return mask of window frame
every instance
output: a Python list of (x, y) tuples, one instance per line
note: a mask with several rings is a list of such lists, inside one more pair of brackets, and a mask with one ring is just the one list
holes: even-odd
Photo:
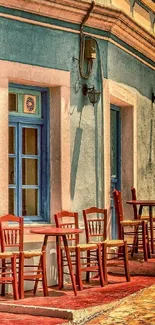
[[(32, 127), (40, 129), (40, 153), (41, 157), (40, 180), (41, 187), (40, 190), (40, 196), (39, 200), (40, 204), (40, 215), (32, 217), (24, 216), (25, 223), (31, 223), (35, 222), (44, 223), (50, 223), (50, 149), (49, 151), (50, 145), (50, 132), (49, 105), (49, 89), (47, 88), (34, 87), (14, 84), (9, 84), (9, 90), (19, 91), (26, 94), (30, 92), (34, 93), (39, 91), (41, 95), (41, 116), (36, 115), (36, 116), (29, 114), (21, 114), (9, 112), (9, 126), (17, 126), (16, 133), (16, 145), (18, 149), (21, 148), (20, 137), (18, 133), (22, 130), (23, 127)], [(16, 188), (15, 208), (14, 209), (15, 213), (19, 215), (19, 211), (21, 211), (22, 201), (21, 190), (24, 186), (20, 187), (22, 182), (21, 177), (22, 168), (20, 168), (20, 176), (19, 173), (19, 163), (21, 165), (20, 158), (22, 162), (22, 152), (18, 153), (19, 150), (16, 149), (16, 153), (17, 157), (16, 162), (16, 183), (14, 187), (9, 185), (9, 188)], [(21, 158), (18, 157), (21, 153)], [(9, 154), (9, 157), (13, 156)], [(16, 203), (19, 202), (19, 205)]]

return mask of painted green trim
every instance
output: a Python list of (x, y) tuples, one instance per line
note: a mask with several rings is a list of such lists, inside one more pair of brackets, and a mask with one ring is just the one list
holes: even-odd
[(26, 64), (28, 65), (41, 67), (48, 68), (60, 71), (65, 71), (70, 72), (70, 69), (62, 68), (64, 69), (57, 67), (54, 66), (56, 65), (47, 65), (49, 64), (44, 65), (38, 64), (35, 62), (36, 63), (31, 63), (31, 64), (28, 62), (29, 63), (25, 62), (24, 62), (20, 60), (14, 60), (3, 58), (0, 57), (0, 60), (3, 61), (17, 62), (22, 64)]
[(60, 27), (64, 27), (69, 28), (75, 30), (80, 30), (80, 25), (64, 21), (51, 18), (44, 16), (38, 15), (31, 13), (23, 11), (16, 9), (12, 9), (1, 6), (0, 7), (0, 13), (10, 14), (11, 15), (28, 19), (33, 20), (35, 20), (39, 22), (42, 22), (54, 25)]
[[(132, 48), (131, 46), (127, 44), (123, 41), (119, 39), (115, 36), (111, 34), (111, 39), (118, 43), (124, 47), (128, 50), (134, 53), (134, 54), (142, 59), (153, 66), (154, 68), (155, 66), (155, 62), (151, 60), (147, 57), (141, 53), (137, 50)], [(145, 65), (144, 62), (143, 64)]]
[(143, 60), (150, 64), (154, 67), (155, 66), (155, 62), (151, 60), (137, 50), (120, 39), (116, 36), (109, 32), (103, 31), (98, 29), (94, 29), (87, 27), (85, 27), (85, 32), (97, 35), (104, 37), (106, 37), (113, 40), (134, 54), (139, 57)]
[[(41, 118), (41, 96), (40, 92), (27, 89), (28, 90), (24, 89), (12, 88), (10, 86), (9, 91), (9, 93), (12, 93), (17, 95), (17, 107), (18, 111), (16, 112), (9, 112), (9, 115), (15, 116), (19, 116), (35, 118)], [(24, 113), (24, 95), (29, 95), (36, 96), (36, 110), (34, 114)]]

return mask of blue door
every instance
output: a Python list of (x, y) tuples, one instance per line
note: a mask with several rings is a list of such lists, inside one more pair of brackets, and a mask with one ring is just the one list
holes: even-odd
[(117, 231), (116, 220), (115, 211), (112, 192), (115, 188), (120, 189), (121, 180), (120, 180), (121, 160), (121, 151), (120, 130), (120, 111), (119, 107), (112, 105), (111, 104), (110, 120), (111, 126), (110, 124), (111, 131), (111, 135), (110, 139), (111, 145), (111, 203), (112, 223), (112, 238), (116, 238), (117, 236)]

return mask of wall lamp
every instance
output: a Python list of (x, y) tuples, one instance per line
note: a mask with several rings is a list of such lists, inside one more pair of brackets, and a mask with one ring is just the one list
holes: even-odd
[(82, 89), (83, 93), (84, 96), (88, 95), (90, 103), (94, 104), (93, 105), (93, 107), (95, 103), (97, 103), (100, 97), (101, 92), (96, 90), (94, 86), (92, 88), (88, 88), (87, 84), (83, 84), (83, 85)]

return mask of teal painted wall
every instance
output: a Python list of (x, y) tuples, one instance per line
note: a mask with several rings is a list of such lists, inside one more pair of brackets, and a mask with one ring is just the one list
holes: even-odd
[[(88, 99), (83, 97), (82, 90), (82, 84), (86, 82), (80, 77), (79, 68), (79, 35), (69, 32), (61, 31), (12, 20), (0, 17), (0, 59), (63, 70), (71, 71), (71, 105), (70, 109), (71, 129), (71, 190), (72, 208), (75, 210), (80, 210), (91, 205), (103, 206), (103, 140), (102, 136), (103, 118), (101, 106), (101, 100), (95, 108), (90, 105)], [(94, 62), (92, 74), (88, 81), (88, 86), (95, 85), (98, 90), (102, 88), (100, 73), (100, 66), (102, 66), (104, 77), (123, 83), (137, 90), (143, 95), (150, 98), (153, 85), (154, 71), (149, 68), (135, 58), (105, 40), (98, 40), (100, 56), (98, 52), (97, 58)], [(50, 22), (52, 21), (44, 17), (35, 16), (35, 19)], [(91, 31), (102, 35), (103, 31), (86, 29)], [(22, 12), (12, 11), (11, 12), (22, 16)], [(27, 15), (32, 18), (33, 15), (23, 13), (23, 16)], [(78, 29), (78, 25), (68, 27)], [(59, 20), (57, 24), (64, 25)], [(51, 23), (56, 23), (56, 20)]]
[[(75, 74), (79, 73), (77, 65), (79, 54), (79, 35), (73, 33), (56, 30), (51, 29), (11, 20), (0, 17), (0, 59), (15, 61), (23, 63), (71, 71), (73, 73), (72, 80), (76, 79)], [(126, 84), (137, 89), (139, 91), (146, 97), (150, 98), (150, 87), (153, 86), (154, 72), (138, 60), (114, 45), (103, 40), (98, 40), (102, 62), (102, 66), (105, 78), (109, 78)], [(90, 81), (91, 83), (94, 78), (98, 82), (98, 77), (93, 75)], [(93, 72), (95, 72), (95, 67)]]
[(1, 46), (0, 51), (0, 58), (13, 61), (17, 61), (23, 63), (65, 70), (70, 70), (71, 64), (71, 58), (76, 54), (78, 49), (78, 45), (77, 36), (73, 34), (68, 34), (64, 32), (58, 31), (54, 31), (50, 29), (19, 22), (5, 19), (1, 17), (0, 22), (0, 30), (1, 28), (0, 41)]
[(108, 49), (108, 78), (127, 85), (132, 87), (139, 91), (142, 95), (147, 97), (151, 99), (152, 90), (154, 89), (154, 93), (155, 91), (155, 83), (154, 85), (155, 72), (150, 68), (132, 56), (121, 49), (110, 43), (109, 42)]

